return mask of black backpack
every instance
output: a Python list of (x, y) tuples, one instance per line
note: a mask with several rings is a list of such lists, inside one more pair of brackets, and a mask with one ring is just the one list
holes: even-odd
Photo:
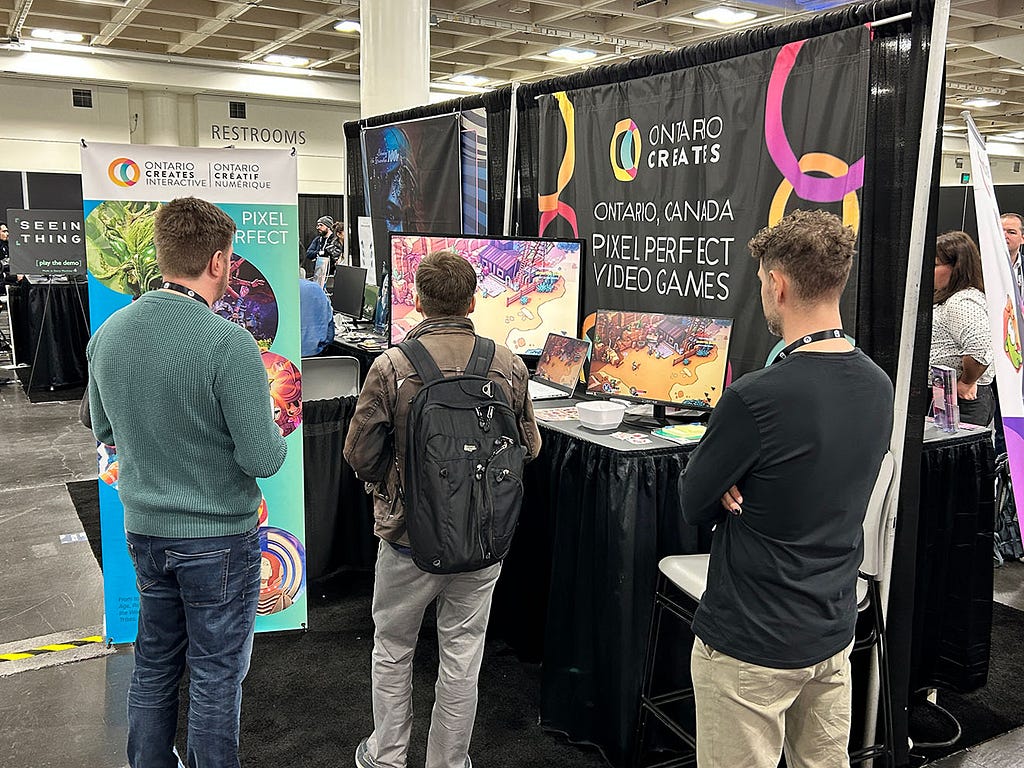
[(424, 384), (412, 401), (408, 415), (403, 495), (405, 518), (414, 561), (420, 569), (430, 573), (447, 574), (479, 570), (502, 560), (508, 553), (519, 516), (523, 493), (522, 474), (526, 449), (520, 443), (517, 419), (507, 400), (504, 390), (487, 376), (496, 349), (493, 340), (477, 337), (465, 374), (445, 377), (420, 341), (412, 339), (398, 345)]

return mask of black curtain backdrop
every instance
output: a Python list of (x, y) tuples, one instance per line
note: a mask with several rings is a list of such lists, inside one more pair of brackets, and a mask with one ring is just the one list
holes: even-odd
[[(862, 196), (861, 246), (857, 276), (859, 287), (855, 335), (859, 344), (895, 381), (910, 242), (919, 147), (918, 137), (922, 135), (924, 90), (933, 14), (933, 0), (881, 0), (875, 3), (855, 5), (782, 26), (748, 30), (674, 51), (639, 58), (624, 64), (596, 67), (576, 75), (523, 85), (517, 93), (518, 146), (516, 165), (518, 188), (512, 234), (533, 235), (538, 229), (537, 199), (539, 122), (538, 95), (613, 83), (723, 60), (788, 44), (796, 41), (910, 13), (909, 19), (875, 28), (871, 48), (871, 72), (866, 144), (866, 173)], [(912, 383), (899, 497), (900, 506), (889, 613), (889, 636), (896, 708), (895, 750), (898, 764), (907, 764), (907, 714), (915, 557), (918, 520), (920, 458), (925, 399), (922, 395), (930, 341), (932, 269), (922, 271), (921, 292), (911, 373)], [(360, 125), (386, 123), (457, 110), (464, 99), (345, 125), (348, 154), (350, 204), (355, 215), (362, 215), (363, 208), (358, 139)], [(472, 107), (485, 106), (490, 122), (511, 105), (507, 89), (473, 99)], [(505, 156), (498, 148), (499, 136), (507, 137), (507, 128), (495, 127), (489, 162), (492, 193), (503, 188), (496, 166), (504, 166)], [(932, 264), (937, 195), (931, 196), (923, 266)], [(939, 126), (927, 126), (937, 134), (932, 190), (938, 190)], [(492, 206), (491, 231), (500, 230), (500, 208)]]
[(343, 219), (344, 209), (344, 196), (324, 194), (317, 195), (309, 194), (300, 194), (298, 200), (298, 216), (299, 234), (298, 253), (299, 261), (304, 259), (306, 248), (317, 234), (316, 223), (321, 216), (329, 215), (336, 221)]

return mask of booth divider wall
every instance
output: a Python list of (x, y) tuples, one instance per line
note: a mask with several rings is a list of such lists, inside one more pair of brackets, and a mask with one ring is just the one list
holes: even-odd
[[(779, 27), (748, 30), (671, 52), (639, 58), (622, 65), (596, 67), (579, 74), (520, 86), (516, 98), (518, 136), (514, 172), (517, 178), (511, 235), (536, 235), (538, 230), (539, 110), (536, 96), (618, 82), (720, 61), (812, 37), (909, 14), (908, 18), (873, 28), (872, 36), (864, 186), (862, 190), (859, 258), (855, 274), (858, 284), (855, 332), (857, 342), (895, 381), (899, 356), (903, 301), (907, 283), (918, 159), (918, 139), (924, 130), (939, 132), (938, 126), (923, 126), (925, 82), (933, 18), (932, 0), (886, 0), (856, 5)], [(930, 197), (916, 333), (910, 372), (912, 381), (902, 465), (899, 514), (889, 616), (897, 764), (907, 762), (907, 711), (912, 618), (914, 602), (914, 570), (920, 490), (919, 479), (925, 399), (924, 393), (931, 325), (932, 262), (937, 196)], [(489, 94), (346, 123), (349, 214), (350, 233), (355, 234), (355, 218), (364, 213), (360, 128), (484, 106), (488, 115), (490, 233), (501, 233), (499, 213), (505, 204), (505, 180), (511, 88), (502, 88)], [(938, 189), (940, 140), (936, 145), (932, 190)]]

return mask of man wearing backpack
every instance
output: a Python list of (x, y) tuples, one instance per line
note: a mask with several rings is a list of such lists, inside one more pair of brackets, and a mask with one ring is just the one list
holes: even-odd
[(510, 543), (522, 495), (521, 465), (539, 453), (540, 437), (527, 391), (528, 372), (523, 361), (507, 349), (477, 337), (468, 316), (475, 306), (476, 273), (471, 264), (452, 252), (436, 252), (424, 257), (416, 273), (416, 308), (426, 318), (408, 334), (407, 343), (383, 353), (371, 366), (358, 401), (344, 450), (346, 460), (374, 494), (375, 534), (380, 538), (372, 610), (375, 626), (372, 672), (373, 732), (356, 747), (356, 768), (405, 768), (412, 721), (412, 661), (424, 610), (436, 598), (440, 664), (427, 747), (426, 768), (471, 768), (468, 752), (477, 708), (477, 684), (493, 590)]

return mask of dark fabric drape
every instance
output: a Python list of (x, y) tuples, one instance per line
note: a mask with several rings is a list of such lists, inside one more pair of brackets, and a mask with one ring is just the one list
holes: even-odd
[(316, 229), (317, 220), (322, 216), (327, 215), (338, 221), (342, 219), (344, 214), (344, 199), (342, 195), (310, 194), (300, 194), (298, 200), (298, 219), (299, 229), (298, 256), (300, 261), (304, 259), (306, 248), (318, 233)]
[[(856, 338), (860, 346), (895, 380), (900, 347), (900, 337), (916, 183), (916, 170), (919, 159), (918, 138), (923, 132), (923, 102), (931, 29), (931, 4), (913, 5), (913, 19), (877, 29), (872, 45), (872, 54), (860, 260), (857, 266), (859, 284)], [(902, 469), (887, 628), (894, 708), (895, 759), (898, 766), (908, 763), (908, 705), (912, 686), (910, 677), (918, 532), (923, 424), (931, 326), (931, 302), (937, 197), (941, 140), (939, 126), (929, 126), (937, 135), (933, 158), (932, 196), (928, 208), (916, 328), (910, 371), (911, 384), (903, 456), (898, 458)]]
[(522, 518), (513, 550), (506, 561), (495, 599), (494, 627), (522, 654), (535, 657), (543, 647), (541, 722), (544, 727), (570, 734), (570, 739), (599, 745), (614, 765), (627, 764), (634, 737), (644, 654), (652, 612), (658, 560), (665, 555), (709, 551), (711, 531), (687, 526), (679, 513), (675, 483), (686, 462), (687, 449), (626, 454), (542, 427), (543, 447), (539, 458), (527, 467)]
[[(501, 235), (504, 208), (511, 94), (511, 85), (486, 93), (344, 123), (348, 185), (349, 227), (349, 243), (357, 243), (356, 218), (367, 215), (364, 188), (360, 134), (362, 127), (373, 127), (411, 120), (483, 108), (487, 114), (488, 146), (488, 233), (494, 235)], [(378, 254), (378, 262), (383, 258)]]
[(370, 568), (375, 561), (376, 543), (372, 528), (372, 505), (360, 482), (342, 456), (343, 445), (355, 407), (356, 397), (303, 402), (304, 489), (305, 493), (307, 571), (309, 580), (314, 581), (346, 568)]
[(920, 519), (916, 566), (913, 647), (910, 681), (913, 690), (923, 687), (948, 687), (965, 694), (986, 684), (989, 665), (993, 580), (992, 556), (994, 450), (989, 433), (983, 432), (952, 441), (926, 445), (922, 455)]
[[(32, 389), (84, 385), (87, 380), (87, 363), (84, 351), (90, 335), (88, 316), (88, 295), (84, 285), (72, 283), (56, 283), (51, 286), (45, 285), (10, 286), (8, 292), (15, 349), (19, 363), (31, 365), (38, 345), (39, 352), (34, 373), (23, 374), (26, 385), (31, 377)], [(48, 309), (46, 305), (48, 292), (50, 297)]]

